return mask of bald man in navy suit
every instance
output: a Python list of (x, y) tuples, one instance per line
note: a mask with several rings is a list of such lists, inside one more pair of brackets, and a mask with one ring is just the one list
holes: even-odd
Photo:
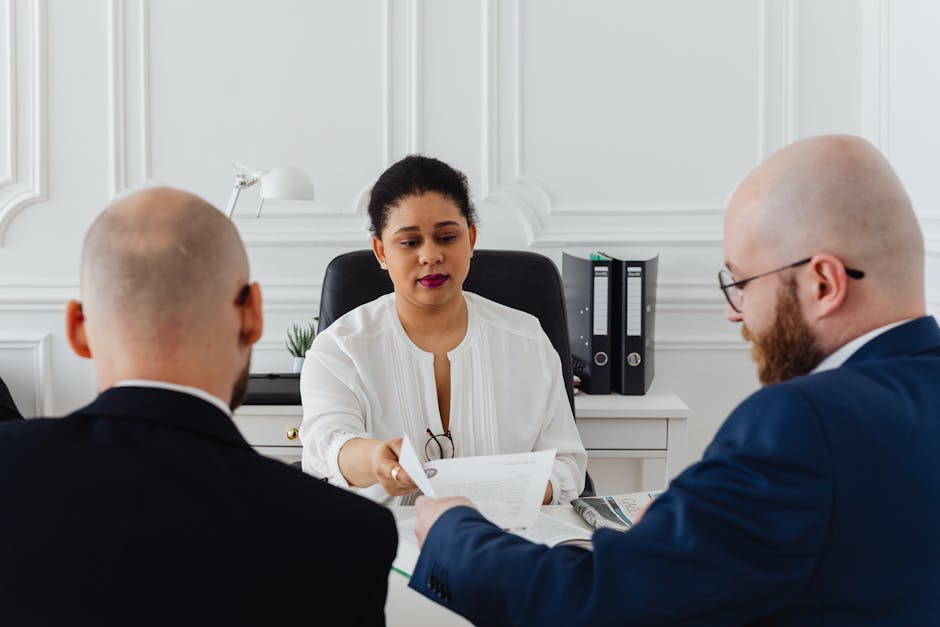
[(742, 326), (765, 386), (733, 410), (700, 460), (681, 473), (628, 533), (600, 530), (593, 535), (593, 550), (537, 545), (498, 530), (462, 499), (418, 499), (416, 531), (424, 546), (409, 585), (478, 624), (559, 626), (652, 625), (709, 626), (713, 625), (836, 626), (940, 625), (940, 330), (935, 319), (925, 315), (924, 242), (910, 200), (888, 162), (874, 147), (857, 137), (831, 136), (803, 140), (776, 152), (747, 177), (732, 196), (725, 217), (723, 289), (728, 300), (727, 319)]
[(0, 427), (0, 625), (307, 625), (326, 613), (349, 625), (383, 625), (387, 579), (398, 541), (394, 520), (389, 510), (256, 453), (236, 429), (230, 414), (245, 394), (252, 345), (262, 333), (262, 304), (259, 284), (250, 282), (248, 260), (237, 230), (224, 215), (199, 197), (161, 187), (133, 194), (103, 212), (85, 237), (81, 268), (81, 302), (69, 302), (66, 313), (67, 335), (75, 353), (94, 360), (100, 394), (91, 404), (62, 419), (28, 419)]

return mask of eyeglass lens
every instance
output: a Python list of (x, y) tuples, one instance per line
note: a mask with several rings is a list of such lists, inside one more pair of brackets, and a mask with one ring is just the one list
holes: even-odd
[(427, 428), (428, 439), (425, 446), (425, 454), (428, 461), (439, 459), (446, 459), (454, 457), (455, 450), (452, 437), (449, 431), (441, 434), (434, 434)]
[(734, 310), (740, 312), (743, 303), (742, 290), (737, 286), (732, 285), (735, 281), (733, 276), (726, 270), (719, 271), (719, 281), (723, 292), (728, 302)]

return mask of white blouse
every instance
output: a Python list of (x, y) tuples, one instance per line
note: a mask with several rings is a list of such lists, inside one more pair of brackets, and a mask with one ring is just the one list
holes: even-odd
[[(554, 503), (567, 503), (583, 490), (587, 456), (572, 416), (558, 355), (535, 317), (464, 291), (468, 312), (468, 329), (462, 342), (447, 354), (451, 364), (450, 430), (457, 457), (558, 449), (551, 476)], [(300, 431), (303, 471), (326, 478), (335, 485), (350, 488), (338, 465), (339, 449), (352, 438), (392, 439), (407, 434), (423, 458), (428, 427), (434, 435), (444, 432), (438, 405), (432, 354), (419, 349), (406, 334), (396, 311), (394, 292), (381, 297), (342, 316), (317, 337), (307, 353), (300, 380), (304, 416)], [(380, 502), (388, 498), (379, 484), (359, 491)]]

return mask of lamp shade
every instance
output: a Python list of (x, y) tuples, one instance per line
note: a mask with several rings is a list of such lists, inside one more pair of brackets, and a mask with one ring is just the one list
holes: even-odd
[(261, 174), (261, 186), (260, 195), (262, 200), (314, 200), (314, 186), (312, 180), (303, 170), (293, 167), (280, 167)]

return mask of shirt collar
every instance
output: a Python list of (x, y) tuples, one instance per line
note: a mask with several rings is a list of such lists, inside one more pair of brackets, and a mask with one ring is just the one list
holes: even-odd
[(863, 346), (876, 337), (900, 325), (910, 321), (912, 319), (906, 319), (885, 325), (870, 331), (848, 342), (824, 359), (810, 374), (838, 368), (854, 353)]
[(187, 394), (199, 398), (216, 406), (231, 418), (233, 415), (229, 405), (216, 396), (202, 389), (163, 381), (149, 380), (122, 380), (111, 386), (115, 388), (122, 387), (141, 387), (162, 389)]

